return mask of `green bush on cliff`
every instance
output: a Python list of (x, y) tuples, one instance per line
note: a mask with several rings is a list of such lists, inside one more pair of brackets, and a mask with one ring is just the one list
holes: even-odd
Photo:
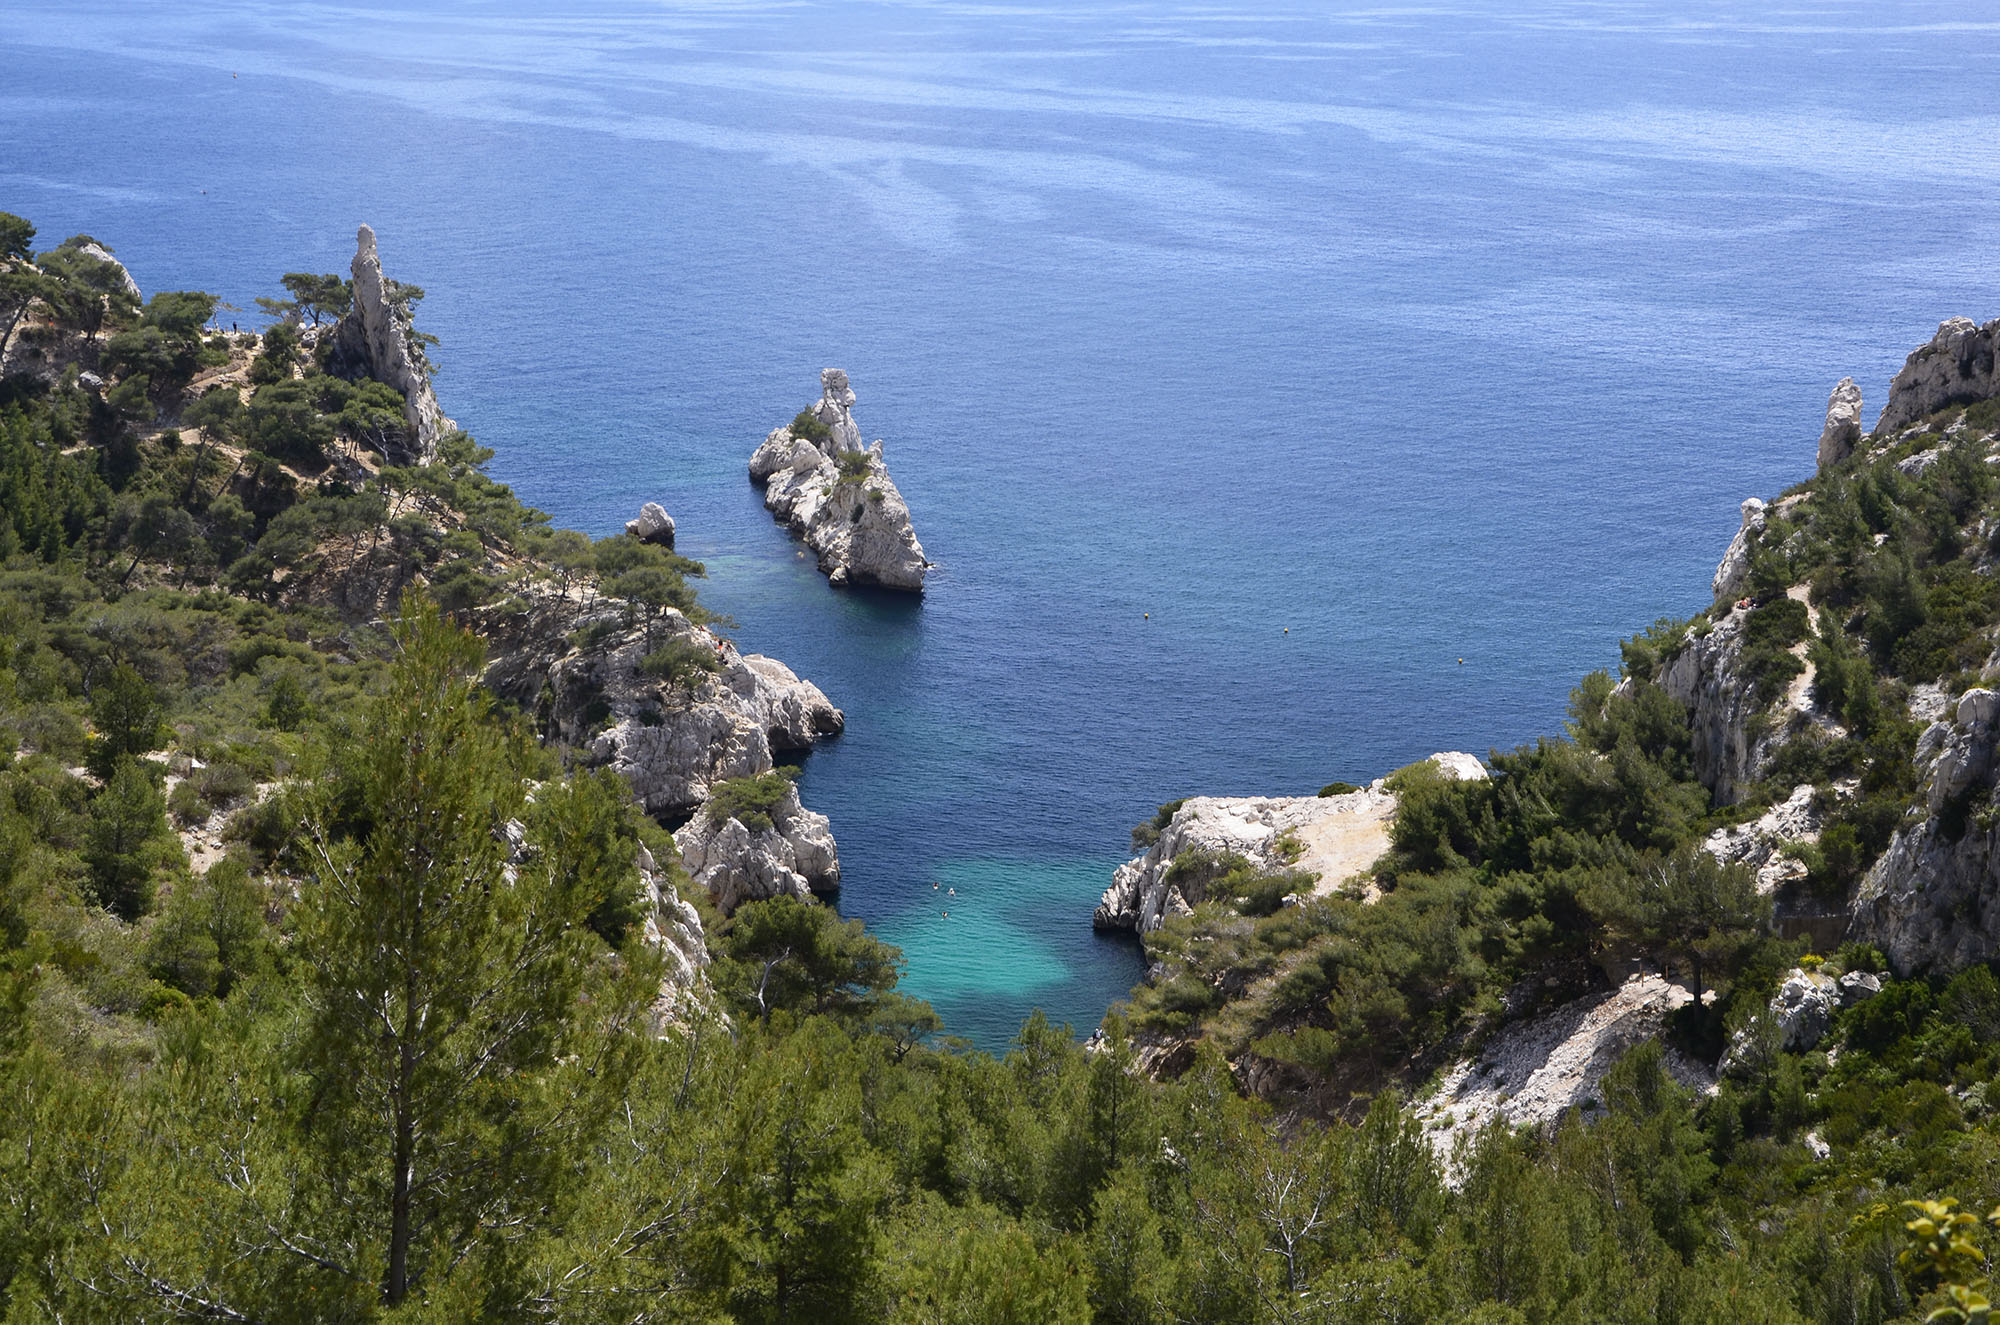
[(713, 785), (703, 812), (710, 820), (719, 824), (733, 818), (753, 833), (770, 830), (773, 826), (772, 814), (786, 798), (800, 772), (796, 766), (780, 766), (769, 772), (742, 778), (726, 779)]
[(811, 409), (800, 410), (788, 427), (794, 436), (819, 445), (829, 440), (832, 435), (830, 427), (819, 419)]
[(868, 451), (850, 450), (842, 450), (835, 457), (839, 471), (841, 483), (856, 484), (864, 482), (871, 474), (871, 455)]

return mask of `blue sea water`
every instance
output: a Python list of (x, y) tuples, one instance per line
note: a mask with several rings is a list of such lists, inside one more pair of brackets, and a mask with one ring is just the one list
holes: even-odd
[[(1086, 1029), (1141, 973), (1135, 947), (1093, 936), (1087, 918), (1136, 821), (1176, 795), (1308, 792), (1335, 778), (1358, 781), (1438, 749), (1507, 747), (1558, 727), (1569, 687), (1654, 617), (1696, 610), (1742, 499), (1806, 477), (1828, 389), (1852, 373), (1876, 410), (1900, 358), (1949, 314), (2000, 314), (2000, 26), (1971, 5), (1917, 0), (1750, 6), (1682, 0), (1326, 4), (610, 0), (574, 5), (216, 0), (198, 5), (9, 0), (0, 27), (0, 207), (33, 218), (48, 243), (84, 230), (113, 246), (147, 288), (207, 288), (246, 310), (288, 270), (344, 271), (358, 221), (375, 225), (390, 274), (428, 289), (420, 324), (441, 337), (439, 394), (526, 500), (599, 535), (658, 498), (710, 572), (705, 601), (737, 619), (742, 647), (782, 657), (846, 708), (850, 728), (806, 762), (805, 800), (831, 815), (847, 879), (841, 905), (907, 951), (907, 988), (936, 1002), (951, 1030), (997, 1048), (1034, 1006)], [(922, 602), (832, 591), (762, 509), (743, 466), (762, 435), (811, 400), (822, 365), (846, 367), (939, 570)]]

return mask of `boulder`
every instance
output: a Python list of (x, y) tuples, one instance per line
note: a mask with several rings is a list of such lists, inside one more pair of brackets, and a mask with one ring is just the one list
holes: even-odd
[(748, 827), (740, 820), (703, 811), (676, 832), (675, 839), (694, 884), (705, 889), (725, 915), (747, 901), (786, 896), (810, 899), (814, 893), (837, 890), (839, 875), (837, 851), (826, 816), (803, 808), (793, 785), (770, 814), (770, 826)]
[(1818, 446), (1817, 461), (1819, 470), (1823, 472), (1848, 458), (1853, 452), (1862, 435), (1861, 416), (1864, 397), (1852, 378), (1843, 378), (1832, 391), (1828, 404), (1825, 421)]
[(626, 523), (626, 531), (643, 542), (656, 543), (670, 549), (674, 547), (676, 528), (675, 521), (659, 503), (648, 502), (643, 505), (638, 517)]
[(1880, 977), (1870, 972), (1850, 971), (1840, 976), (1837, 981), (1839, 1002), (1843, 1008), (1852, 1006), (1873, 997), (1881, 991), (1882, 985)]
[(844, 371), (829, 368), (822, 373), (823, 397), (808, 410), (830, 433), (822, 442), (794, 434), (790, 424), (774, 430), (752, 455), (749, 466), (751, 480), (765, 486), (764, 503), (816, 552), (819, 568), (835, 586), (863, 584), (921, 593), (929, 563), (912, 527), (908, 507), (886, 469), (880, 440), (863, 451), (851, 408), (855, 397)]
[(1821, 973), (1793, 968), (1768, 1006), (1781, 1032), (1783, 1049), (1793, 1052), (1804, 1052), (1817, 1046), (1830, 1026), (1833, 1015), (1841, 1003), (1841, 990), (1834, 979)]
[(1965, 317), (1953, 317), (1942, 323), (1931, 341), (1911, 353), (1891, 384), (1887, 402), (1874, 430), (1877, 435), (1889, 435), (1949, 406), (1976, 402), (2000, 394), (2000, 375), (1996, 375), (1996, 339), (2000, 339), (2000, 318), (1980, 327)]
[[(490, 613), (480, 626), (491, 647), (483, 680), (496, 692), (538, 714), (546, 734), (625, 776), (648, 814), (687, 815), (706, 801), (712, 782), (770, 771), (776, 754), (808, 749), (819, 739), (842, 731), (845, 717), (818, 688), (773, 658), (741, 654), (730, 643), (671, 609), (650, 629), (625, 626), (617, 607), (600, 599), (589, 608), (547, 590), (534, 598), (540, 607), (508, 617)], [(714, 670), (673, 679), (646, 676), (639, 666), (647, 655), (673, 641), (714, 660)], [(598, 636), (586, 649), (569, 642), (579, 636)]]
[(364, 224), (357, 231), (357, 253), (351, 264), (354, 304), (334, 329), (329, 370), (350, 379), (371, 378), (395, 389), (405, 398), (405, 429), (388, 457), (394, 463), (428, 463), (435, 455), (438, 442), (457, 427), (443, 415), (432, 387), (428, 363), (414, 333), (408, 306), (394, 298), (390, 282), (384, 277), (372, 228)]
[(1748, 572), (1752, 545), (1766, 523), (1767, 504), (1758, 497), (1744, 499), (1741, 508), (1741, 525), (1729, 544), (1713, 578), (1712, 588), (1716, 602), (1725, 602), (1735, 598)]

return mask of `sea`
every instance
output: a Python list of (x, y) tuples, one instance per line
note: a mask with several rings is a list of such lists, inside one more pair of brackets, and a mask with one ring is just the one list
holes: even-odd
[[(578, 3), (8, 0), (0, 17), (0, 207), (34, 220), (46, 245), (81, 231), (112, 247), (145, 287), (210, 290), (245, 327), (286, 271), (345, 272), (359, 222), (374, 226), (388, 273), (420, 287), (445, 410), (496, 453), (491, 470), (558, 522), (604, 536), (657, 499), (742, 649), (780, 657), (845, 709), (848, 729), (804, 760), (803, 799), (832, 818), (844, 874), (839, 906), (906, 954), (904, 988), (933, 1002), (951, 1033), (998, 1051), (1035, 1008), (1085, 1034), (1144, 972), (1136, 943), (1092, 933), (1090, 910), (1155, 806), (1186, 795), (1308, 794), (1452, 748), (1483, 754), (1562, 730), (1569, 688), (1652, 620), (1699, 611), (1742, 501), (1809, 477), (1828, 391), (1852, 374), (1875, 413), (1903, 356), (1949, 315), (2000, 315), (2000, 15), (1960, 0), (1831, 0), (1827, 3), (1165, 0), (582, 0)], [(745, 462), (765, 434), (814, 399), (823, 366), (850, 372), (864, 437), (879, 438), (935, 569), (923, 598), (834, 590), (762, 507)]]

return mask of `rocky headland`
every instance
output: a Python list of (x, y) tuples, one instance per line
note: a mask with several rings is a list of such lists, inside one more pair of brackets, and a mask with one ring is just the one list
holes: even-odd
[(764, 487), (764, 504), (817, 554), (819, 568), (834, 586), (867, 585), (920, 593), (930, 564), (912, 528), (908, 507), (888, 472), (879, 440), (864, 448), (852, 411), (855, 398), (845, 371), (830, 368), (821, 372), (822, 396), (787, 425), (774, 430), (754, 452), (748, 467), (752, 481)]
[[(1492, 758), (1491, 792), (1436, 789), (1489, 771), (1471, 756), (1444, 756), (1410, 789), (1422, 808), (1405, 824), (1396, 777), (1318, 797), (1187, 799), (1134, 833), (1145, 852), (1117, 869), (1092, 918), (1097, 928), (1134, 930), (1146, 945), (1150, 970), (1129, 1011), (1138, 1064), (1155, 1077), (1176, 1076), (1204, 1042), (1222, 1049), (1246, 1091), (1334, 1112), (1396, 1057), (1362, 1051), (1370, 1022), (1408, 1027), (1413, 1008), (1459, 1006), (1457, 1030), (1399, 1031), (1420, 1048), (1389, 1074), (1431, 1080), (1417, 1108), (1439, 1158), (1491, 1120), (1532, 1126), (1600, 1109), (1604, 1073), (1633, 1046), (1662, 1040), (1667, 1074), (1702, 1092), (1769, 1053), (1809, 1051), (1841, 1014), (1895, 980), (1946, 976), (2000, 954), (2000, 595), (1993, 590), (1998, 525), (1986, 508), (2000, 465), (2000, 324), (1952, 318), (1907, 358), (1873, 430), (1863, 428), (1863, 394), (1850, 378), (1833, 388), (1815, 454), (1817, 477), (1774, 499), (1750, 497), (1711, 582), (1711, 604), (1687, 622), (1662, 622), (1626, 644), (1623, 676), (1578, 688), (1569, 735), (1583, 759), (1568, 804), (1545, 803), (1529, 778), (1562, 751), (1547, 744)], [(1356, 922), (1387, 895), (1422, 884), (1447, 896), (1481, 866), (1479, 841), (1503, 820), (1517, 833), (1552, 833), (1535, 850), (1553, 862), (1574, 853), (1558, 826), (1639, 766), (1617, 731), (1646, 731), (1658, 772), (1629, 805), (1695, 815), (1692, 844), (1724, 874), (1623, 847), (1580, 852), (1680, 879), (1722, 879), (1793, 953), (1842, 951), (1850, 967), (1818, 955), (1799, 959), (1749, 1026), (1718, 1042), (1714, 961), (1665, 939), (1637, 939), (1651, 922), (1583, 894), (1604, 927), (1588, 942), (1535, 940), (1550, 953), (1478, 1002), (1424, 986), (1467, 976), (1394, 974), (1412, 954), (1365, 956), (1344, 943), (1429, 943), (1386, 919), (1378, 933)], [(1632, 834), (1591, 811), (1599, 834)]]

